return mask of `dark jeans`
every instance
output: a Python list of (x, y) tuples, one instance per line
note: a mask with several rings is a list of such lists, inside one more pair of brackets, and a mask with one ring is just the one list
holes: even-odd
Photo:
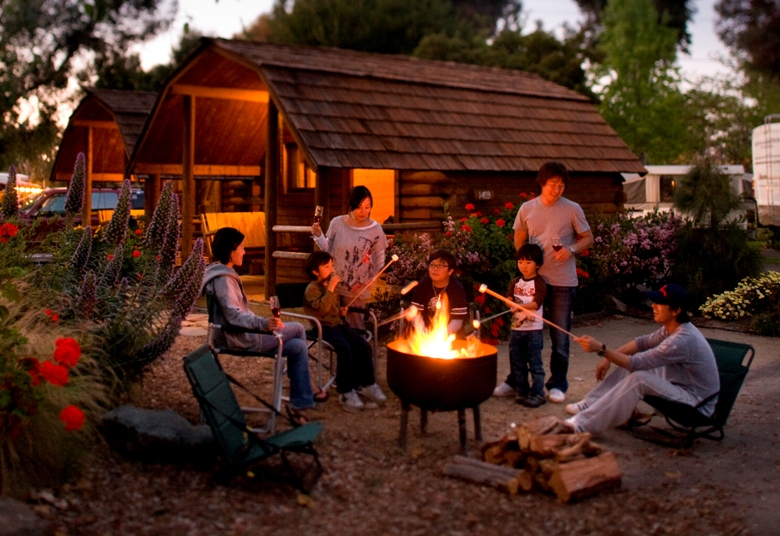
[(334, 347), (337, 355), (337, 365), (336, 382), (337, 390), (340, 394), (348, 392), (356, 388), (372, 385), (375, 381), (371, 348), (365, 338), (347, 324), (341, 324), (335, 327), (323, 326), (323, 339)]
[[(509, 349), (510, 363), (510, 374), (505, 382), (511, 386), (523, 396), (534, 395), (544, 398), (544, 380), (545, 374), (543, 366), (541, 353), (543, 346), (543, 329), (528, 331), (512, 330), (510, 337)], [(528, 380), (530, 370), (531, 385)]]
[[(550, 327), (551, 346), (552, 350), (550, 368), (551, 375), (546, 384), (548, 390), (556, 388), (565, 393), (568, 388), (567, 376), (569, 361), (569, 349), (570, 341), (568, 335), (555, 328)], [(571, 323), (573, 304), (576, 292), (576, 287), (566, 287), (547, 285), (547, 295), (544, 307), (544, 316), (549, 320), (567, 331), (571, 331)]]

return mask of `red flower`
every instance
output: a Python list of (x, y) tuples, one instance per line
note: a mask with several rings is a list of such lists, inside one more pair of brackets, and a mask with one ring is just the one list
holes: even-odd
[(476, 211), (475, 217), (482, 217), (482, 214), (479, 210), (477, 213)]
[(56, 313), (54, 313), (51, 318), (53, 322), (57, 323), (59, 319), (59, 315)]
[(486, 314), (490, 314), (491, 310), (488, 306), (484, 307), (484, 311)]
[(141, 254), (142, 253), (138, 250), (134, 250), (132, 254), (132, 257), (135, 258), (139, 257)]
[(141, 275), (143, 274), (139, 273), (136, 276), (138, 281), (141, 281), (143, 276)]
[(576, 267), (576, 273), (578, 276), (582, 276), (583, 274), (584, 273), (582, 269), (578, 267), (577, 269)]
[(13, 237), (17, 235), (18, 231), (18, 226), (8, 223), (4, 225), (6, 229), (5, 230), (9, 237)]
[(530, 199), (534, 199), (535, 197), (535, 193), (531, 193), (530, 195)]
[(489, 219), (484, 217), (480, 220), (483, 225), (487, 225), (489, 223)]
[(155, 261), (159, 261), (161, 260), (161, 256), (160, 255), (156, 255), (158, 256), (155, 256)]
[(581, 254), (582, 257), (588, 257), (590, 255), (589, 250), (590, 249), (586, 249), (582, 251)]
[(583, 275), (584, 278), (589, 278), (589, 273), (586, 271), (584, 271), (582, 275)]
[[(509, 202), (508, 202), (505, 204), (505, 208), (509, 210), (512, 210), (514, 206), (513, 203)], [(522, 193), (521, 196), (522, 198)]]
[(506, 224), (505, 220), (499, 218), (496, 222), (496, 225), (500, 227), (504, 227)]
[(0, 237), (0, 243), (5, 243), (7, 242), (7, 238), (3, 236), (4, 237)]
[(85, 416), (82, 410), (73, 405), (69, 405), (61, 411), (59, 417), (65, 424), (66, 431), (76, 431), (82, 428), (85, 420)]
[(52, 311), (51, 309), (47, 309), (46, 308), (45, 313), (47, 316), (51, 316), (52, 315)]
[(56, 364), (51, 361), (45, 361), (40, 366), (40, 375), (47, 381), (53, 385), (64, 386), (68, 381), (69, 377), (67, 368), (61, 365)]
[(467, 225), (463, 225), (461, 228), (462, 231), (469, 233), (471, 232), (471, 227)]
[(445, 234), (446, 237), (452, 237), (452, 231), (447, 231)]
[(467, 204), (466, 204), (464, 208), (468, 211), (472, 211), (475, 210), (475, 206), (473, 204), (469, 203)]
[(138, 236), (140, 236), (142, 234), (142, 230), (140, 229), (136, 229), (135, 231), (135, 235)]
[(465, 223), (468, 219), (469, 218), (464, 217), (463, 216), (460, 220), (461, 223)]
[(499, 345), (499, 341), (495, 338), (488, 338), (483, 340), (484, 343), (490, 345), (494, 346), (498, 346)]
[(110, 261), (112, 261), (114, 259), (114, 255), (112, 254), (108, 254), (107, 256), (107, 260)]
[(503, 318), (499, 318), (496, 320), (496, 324), (499, 326), (503, 326), (505, 322), (504, 322)]
[(519, 195), (520, 198), (523, 199), (527, 199), (528, 197), (528, 196), (525, 192), (521, 192)]
[(477, 304), (481, 306), (484, 304), (485, 300), (485, 295), (483, 294), (478, 294), (474, 299), (474, 300)]
[(492, 211), (493, 216), (494, 215), (498, 215), (500, 214), (500, 210), (498, 208), (494, 208)]
[(77, 341), (71, 338), (58, 338), (55, 343), (56, 347), (53, 356), (56, 361), (70, 367), (75, 366), (81, 354), (81, 349)]

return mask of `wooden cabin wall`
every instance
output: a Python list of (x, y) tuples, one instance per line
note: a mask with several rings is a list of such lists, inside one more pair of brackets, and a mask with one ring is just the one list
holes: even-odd
[[(466, 216), (465, 204), (472, 203), (477, 211), (488, 213), (495, 208), (503, 208), (508, 201), (518, 205), (521, 193), (538, 195), (539, 191), (535, 181), (536, 173), (447, 173), (426, 171), (422, 172), (401, 172), (399, 182), (400, 222), (439, 221), (445, 217), (444, 203), (448, 204), (450, 214), (454, 217)], [(564, 196), (580, 204), (586, 214), (612, 214), (623, 207), (623, 190), (617, 174), (595, 174), (583, 175), (573, 174), (570, 179)], [(488, 189), (491, 194), (491, 199), (476, 199), (476, 193)]]

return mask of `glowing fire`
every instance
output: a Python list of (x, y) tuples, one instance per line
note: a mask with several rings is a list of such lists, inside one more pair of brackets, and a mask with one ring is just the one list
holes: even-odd
[(426, 329), (422, 316), (418, 315), (410, 321), (411, 326), (407, 329), (406, 337), (397, 339), (397, 350), (409, 354), (445, 359), (475, 357), (482, 354), (480, 341), (474, 336), (470, 337), (465, 341), (456, 341), (455, 335), (448, 333), (449, 316), (448, 312), (449, 308), (445, 296), (432, 319), (431, 326)]

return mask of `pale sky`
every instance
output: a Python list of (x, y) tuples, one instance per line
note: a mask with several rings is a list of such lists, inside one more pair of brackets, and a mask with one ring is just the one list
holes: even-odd
[[(179, 0), (179, 12), (170, 30), (140, 48), (143, 68), (147, 69), (156, 64), (169, 61), (170, 51), (179, 42), (185, 22), (189, 23), (190, 29), (196, 29), (206, 35), (229, 38), (254, 22), (260, 14), (270, 12), (274, 0)], [(678, 55), (684, 77), (695, 78), (699, 75), (711, 75), (719, 73), (728, 73), (729, 69), (718, 61), (718, 57), (727, 57), (728, 51), (718, 38), (715, 30), (716, 14), (713, 7), (716, 0), (696, 0), (695, 5), (698, 10), (689, 26), (693, 41), (690, 56)], [(523, 0), (523, 11), (527, 18), (524, 32), (530, 32), (535, 26), (535, 21), (541, 19), (545, 30), (560, 33), (563, 23), (567, 22), (573, 26), (583, 19), (574, 0)]]

